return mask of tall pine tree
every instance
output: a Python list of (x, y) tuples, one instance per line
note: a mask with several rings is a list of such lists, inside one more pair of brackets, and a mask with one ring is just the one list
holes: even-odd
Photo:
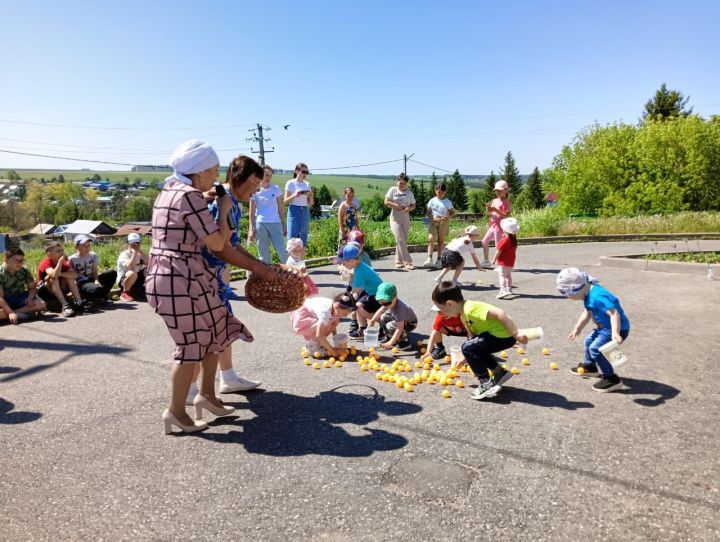
[(510, 196), (515, 196), (519, 195), (523, 188), (522, 181), (520, 174), (511, 151), (508, 151), (501, 171), (501, 179), (507, 182), (509, 186), (509, 192)]
[(427, 204), (429, 200), (434, 194), (430, 194), (427, 190), (425, 186), (424, 180), (421, 180), (416, 193), (415, 192), (416, 208), (412, 214), (417, 217), (421, 217), (425, 216)]
[(538, 168), (535, 167), (523, 191), (526, 203), (529, 207), (537, 209), (544, 206), (544, 196), (542, 188), (542, 182), (541, 175)]
[(453, 202), (453, 207), (458, 211), (465, 211), (468, 206), (468, 198), (466, 186), (463, 178), (457, 169), (456, 169), (447, 183), (447, 197)]
[(429, 193), (434, 195), (436, 186), (437, 186), (437, 177), (435, 173), (436, 172), (433, 172), (430, 179), (430, 186)]

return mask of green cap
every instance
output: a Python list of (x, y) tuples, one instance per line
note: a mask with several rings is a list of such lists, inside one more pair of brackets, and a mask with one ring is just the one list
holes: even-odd
[(377, 301), (387, 302), (391, 302), (397, 295), (397, 290), (396, 286), (392, 283), (386, 282), (382, 282), (379, 286), (375, 297)]

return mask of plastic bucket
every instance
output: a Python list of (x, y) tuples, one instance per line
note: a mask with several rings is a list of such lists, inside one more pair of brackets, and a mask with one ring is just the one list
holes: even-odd
[(543, 340), (544, 334), (542, 327), (535, 327), (533, 328), (518, 329), (519, 333), (523, 334), (527, 336), (528, 340)]
[(627, 361), (627, 357), (624, 352), (620, 349), (620, 345), (616, 341), (612, 340), (599, 348), (599, 351), (607, 358), (611, 365), (615, 368), (621, 365)]
[(335, 348), (342, 350), (347, 350), (348, 346), (348, 336), (345, 334), (337, 334), (333, 336), (333, 343)]
[(368, 328), (364, 330), (364, 343), (365, 347), (377, 347), (379, 343), (378, 344), (379, 328), (372, 328), (368, 327)]

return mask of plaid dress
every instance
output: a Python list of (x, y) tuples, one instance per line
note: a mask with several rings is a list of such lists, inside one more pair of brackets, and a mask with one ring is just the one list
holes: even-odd
[(191, 186), (176, 181), (166, 185), (155, 201), (152, 220), (152, 245), (145, 283), (148, 302), (164, 320), (176, 345), (174, 358), (177, 363), (198, 362), (209, 352), (220, 352), (239, 338), (249, 342), (253, 340), (252, 334), (239, 320), (230, 314), (218, 296), (218, 285), (214, 271), (201, 256), (202, 239), (219, 230), (210, 213), (201, 192)]

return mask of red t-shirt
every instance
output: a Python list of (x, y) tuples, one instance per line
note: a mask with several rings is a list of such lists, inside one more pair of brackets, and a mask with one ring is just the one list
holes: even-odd
[[(46, 277), (46, 271), (49, 269), (54, 268), (56, 264), (53, 264), (49, 257), (45, 257), (40, 263), (38, 269), (38, 280), (43, 282)], [(71, 271), (70, 263), (66, 260), (62, 263), (61, 272)]]
[(514, 246), (509, 236), (503, 236), (498, 244), (497, 249), (499, 253), (497, 259), (497, 264), (500, 266), (513, 268), (515, 264), (516, 254), (516, 246)]
[(445, 317), (440, 314), (437, 314), (434, 321), (432, 325), (432, 329), (438, 331), (442, 328), (446, 329), (452, 333), (465, 333), (466, 331), (465, 327), (462, 321), (461, 317)]

